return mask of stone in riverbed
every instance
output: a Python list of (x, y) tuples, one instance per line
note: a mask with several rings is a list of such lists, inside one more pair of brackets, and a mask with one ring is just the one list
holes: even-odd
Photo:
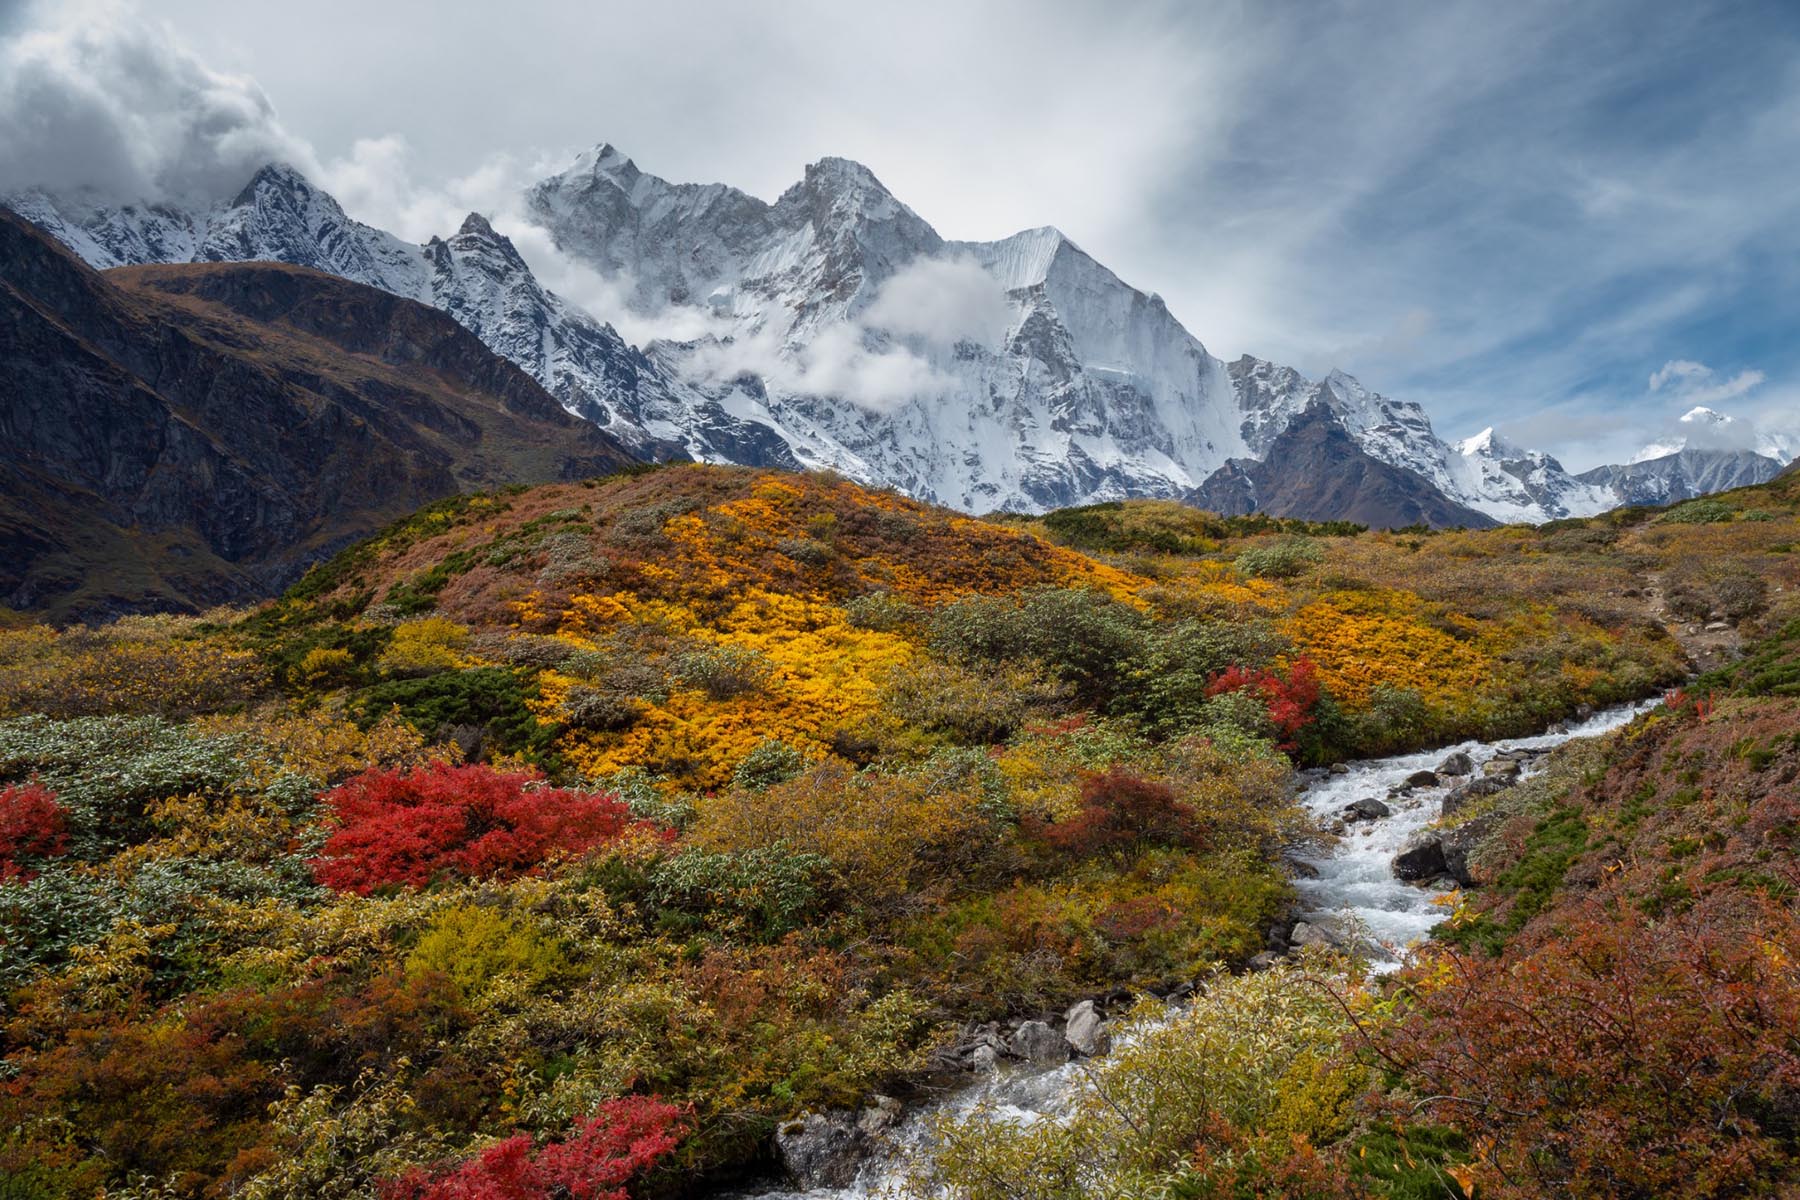
[(1409, 775), (1405, 781), (1405, 785), (1409, 788), (1432, 788), (1438, 786), (1440, 781), (1437, 773), (1429, 770), (1420, 770)]
[(980, 1045), (975, 1048), (970, 1057), (970, 1071), (980, 1074), (990, 1074), (998, 1071), (998, 1053), (992, 1046)]
[(1436, 769), (1438, 775), (1459, 777), (1471, 775), (1474, 770), (1474, 764), (1472, 758), (1465, 752), (1459, 751), (1448, 756)]
[(1308, 922), (1302, 921), (1296, 923), (1290, 937), (1290, 944), (1296, 948), (1317, 947), (1329, 948), (1335, 944), (1323, 929)]
[(1011, 1038), (1010, 1049), (1013, 1056), (1041, 1065), (1053, 1065), (1068, 1061), (1069, 1047), (1064, 1037), (1043, 1021), (1031, 1020), (1022, 1023)]
[(1403, 881), (1416, 882), (1432, 879), (1447, 872), (1441, 831), (1428, 829), (1420, 831), (1409, 837), (1393, 860), (1392, 869), (1395, 876)]
[(1349, 821), (1382, 819), (1391, 815), (1391, 808), (1383, 801), (1370, 797), (1357, 800), (1344, 809), (1344, 820)]
[(1509, 759), (1496, 759), (1485, 764), (1483, 768), (1484, 775), (1491, 778), (1499, 777), (1506, 778), (1515, 777), (1520, 774), (1521, 769), (1518, 760)]
[(1349, 773), (1350, 769), (1345, 763), (1332, 763), (1329, 768), (1329, 772), (1334, 775), (1344, 775)]
[(1082, 1056), (1091, 1056), (1105, 1053), (1110, 1047), (1110, 1034), (1091, 1000), (1084, 1000), (1070, 1008), (1065, 1017), (1064, 1037), (1070, 1048)]
[(828, 1113), (809, 1113), (778, 1128), (775, 1137), (776, 1149), (790, 1175), (799, 1186), (806, 1189), (847, 1187), (854, 1181), (864, 1156), (865, 1140), (851, 1112), (834, 1110)]

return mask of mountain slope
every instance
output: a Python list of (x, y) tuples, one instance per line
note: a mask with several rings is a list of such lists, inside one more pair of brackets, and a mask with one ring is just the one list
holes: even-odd
[(1619, 504), (1666, 505), (1710, 493), (1768, 482), (1783, 472), (1782, 461), (1745, 449), (1684, 448), (1662, 456), (1592, 469), (1576, 477), (1582, 482), (1602, 486), (1616, 496)]
[(441, 314), (425, 306), (312, 270), (266, 264), (131, 268), (102, 277), (30, 224), (0, 209), (0, 450), (0, 599), (62, 615), (96, 615), (131, 608), (182, 608), (269, 593), (329, 551), (426, 502), (472, 488), (598, 475), (633, 461), (610, 437), (569, 415), (532, 380)]
[(1312, 518), (1321, 512), (1379, 529), (1413, 526), (1486, 528), (1498, 523), (1484, 513), (1449, 501), (1418, 474), (1382, 461), (1360, 447), (1331, 407), (1320, 399), (1303, 411), (1269, 444), (1264, 459), (1235, 460), (1219, 470), (1186, 499), (1200, 507), (1231, 516), (1262, 512), (1275, 516)]

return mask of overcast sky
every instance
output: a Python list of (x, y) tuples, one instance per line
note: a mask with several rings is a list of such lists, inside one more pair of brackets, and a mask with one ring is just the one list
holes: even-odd
[(1694, 402), (1792, 430), (1800, 418), (1800, 4), (1618, 1), (1175, 3), (910, 0), (906, 3), (517, 0), (501, 5), (440, 0), (157, 0), (154, 4), (0, 1), (0, 193), (33, 183), (84, 183), (139, 193), (233, 191), (256, 159), (279, 153), (314, 175), (358, 217), (414, 239), (451, 231), (468, 207), (499, 208), (511, 191), (599, 141), (611, 141), (649, 171), (677, 181), (726, 181), (770, 200), (824, 154), (859, 159), (947, 238), (990, 238), (1053, 223), (1131, 283), (1159, 294), (1216, 355), (1257, 354), (1316, 372), (1340, 366), (1377, 389), (1425, 404), (1442, 434), (1456, 438), (1490, 424), (1579, 468), (1626, 456)]

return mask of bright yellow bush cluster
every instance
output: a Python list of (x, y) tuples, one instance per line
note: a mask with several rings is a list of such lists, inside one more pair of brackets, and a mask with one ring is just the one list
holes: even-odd
[[(885, 674), (911, 660), (917, 649), (901, 636), (849, 626), (841, 607), (759, 589), (749, 589), (742, 600), (716, 621), (704, 625), (683, 606), (616, 597), (576, 597), (573, 635), (593, 637), (623, 618), (663, 627), (701, 643), (753, 650), (765, 656), (774, 671), (766, 687), (726, 700), (715, 700), (697, 688), (676, 686), (663, 703), (651, 704), (632, 727), (620, 733), (573, 733), (565, 736), (565, 750), (572, 764), (589, 775), (605, 775), (631, 766), (649, 766), (699, 788), (723, 786), (738, 762), (761, 741), (778, 738), (804, 750), (825, 751), (832, 733), (876, 711)], [(574, 681), (552, 673), (544, 676), (540, 711), (551, 715)]]
[(1379, 685), (1419, 692), (1429, 705), (1464, 703), (1480, 692), (1494, 668), (1493, 659), (1478, 647), (1419, 621), (1418, 601), (1404, 593), (1333, 592), (1301, 608), (1282, 624), (1282, 629), (1295, 645), (1295, 653), (1312, 659), (1330, 693), (1341, 702), (1356, 708), (1367, 704), (1374, 688)]

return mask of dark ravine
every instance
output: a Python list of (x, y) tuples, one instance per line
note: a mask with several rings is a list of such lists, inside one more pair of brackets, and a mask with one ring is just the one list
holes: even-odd
[(126, 268), (102, 275), (29, 223), (0, 209), (0, 460), (0, 602), (60, 619), (105, 617), (127, 611), (186, 610), (271, 595), (310, 563), (425, 504), (463, 490), (602, 475), (634, 461), (612, 438), (569, 414), (535, 382), (441, 312), (369, 287), (303, 268), (257, 263)]

